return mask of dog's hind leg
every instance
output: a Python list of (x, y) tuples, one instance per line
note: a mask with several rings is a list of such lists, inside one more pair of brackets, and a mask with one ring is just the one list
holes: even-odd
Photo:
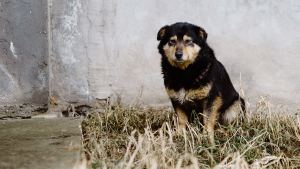
[(222, 104), (222, 99), (220, 97), (216, 97), (212, 104), (212, 106), (209, 106), (205, 107), (203, 114), (204, 114), (203, 120), (204, 124), (204, 131), (209, 135), (209, 139), (210, 143), (214, 146), (214, 128), (219, 116), (219, 112), (218, 112)]
[(244, 118), (245, 112), (245, 104), (243, 99), (241, 97), (240, 100), (235, 101), (225, 112), (224, 115), (223, 113), (221, 118), (220, 116), (220, 124), (223, 125), (229, 124), (234, 122), (238, 117), (239, 113), (242, 113), (242, 117)]

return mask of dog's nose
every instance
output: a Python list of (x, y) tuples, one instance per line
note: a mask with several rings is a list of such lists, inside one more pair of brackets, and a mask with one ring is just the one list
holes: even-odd
[(175, 55), (177, 59), (180, 59), (182, 57), (183, 53), (181, 52), (176, 52)]

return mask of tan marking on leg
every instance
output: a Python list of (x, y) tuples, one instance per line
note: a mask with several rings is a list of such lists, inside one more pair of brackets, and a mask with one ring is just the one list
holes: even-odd
[(185, 112), (183, 111), (179, 108), (176, 109), (176, 110), (178, 118), (178, 124), (179, 122), (178, 128), (178, 132), (181, 133), (183, 129), (184, 131), (186, 128), (186, 123), (188, 122), (188, 118)]
[(219, 114), (219, 112), (218, 112), (222, 104), (222, 100), (221, 97), (217, 96), (215, 100), (212, 107), (211, 106), (210, 110), (205, 109), (204, 112), (204, 126), (207, 133), (208, 135), (209, 133), (209, 139), (211, 144), (214, 145), (214, 127), (218, 118)]

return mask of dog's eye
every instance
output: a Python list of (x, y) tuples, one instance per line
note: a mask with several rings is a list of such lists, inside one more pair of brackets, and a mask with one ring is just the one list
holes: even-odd
[(175, 44), (177, 42), (175, 40), (171, 40), (169, 41), (171, 44)]
[(185, 43), (188, 44), (192, 42), (191, 40), (186, 40)]

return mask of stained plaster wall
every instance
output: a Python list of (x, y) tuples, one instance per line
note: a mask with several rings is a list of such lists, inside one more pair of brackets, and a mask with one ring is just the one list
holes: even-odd
[[(51, 97), (55, 99), (58, 106), (72, 104), (80, 105), (85, 104), (92, 106), (101, 100), (109, 97), (111, 102), (116, 102), (117, 98), (121, 98), (122, 102), (128, 104), (140, 98), (145, 104), (170, 105), (163, 83), (160, 66), (160, 56), (157, 51), (156, 34), (162, 26), (180, 21), (184, 21), (196, 24), (204, 28), (208, 34), (208, 44), (214, 49), (216, 56), (225, 66), (236, 89), (238, 90), (241, 76), (241, 84), (246, 97), (251, 101), (256, 101), (258, 95), (271, 95), (273, 104), (286, 104), (295, 109), (299, 100), (300, 82), (298, 73), (300, 60), (300, 36), (299, 32), (300, 20), (300, 3), (296, 1), (274, 1), (270, 0), (242, 1), (192, 0), (186, 1), (172, 0), (132, 1), (114, 0), (48, 0), (48, 5), (40, 2), (29, 2), (22, 4), (23, 14), (21, 10), (13, 12), (13, 8), (24, 2), (5, 0), (12, 3), (10, 11), (2, 6), (9, 4), (1, 2), (0, 10), (8, 10), (1, 13), (1, 29), (8, 30), (15, 33), (0, 33), (1, 38), (1, 60), (0, 65), (1, 80), (0, 84), (1, 94), (1, 105), (9, 103), (34, 102), (34, 92), (44, 97), (35, 101), (39, 103), (49, 103), (47, 99)], [(40, 12), (34, 20), (26, 21), (27, 14), (24, 9), (33, 8), (33, 4), (42, 3), (41, 7), (33, 9)], [(39, 52), (34, 57), (18, 62), (19, 53), (11, 51), (17, 51), (23, 54), (28, 53), (28, 57), (33, 56), (34, 50)], [(18, 23), (12, 24), (17, 21), (27, 23), (26, 27), (19, 29)], [(44, 43), (48, 36), (48, 44)], [(4, 22), (9, 19), (10, 24)], [(34, 48), (29, 45), (35, 43)], [(29, 70), (34, 70), (32, 74)], [(41, 17), (42, 21), (38, 22)]]
[(40, 108), (42, 109), (48, 100), (48, 66), (47, 33), (47, 2), (40, 0), (33, 1), (27, 0), (1, 0), (0, 3), (0, 112), (4, 106), (8, 106), (2, 110), (11, 111), (16, 110), (24, 114)]
[[(65, 51), (65, 44), (69, 44), (67, 48), (80, 50), (79, 54), (74, 55), (78, 60), (68, 64), (59, 64), (60, 68), (70, 68), (70, 72), (75, 72), (76, 79), (64, 83), (70, 89), (60, 93), (60, 98), (66, 98), (72, 90), (74, 95), (83, 97), (72, 97), (78, 100), (84, 98), (88, 101), (110, 97), (114, 102), (118, 96), (125, 103), (129, 104), (140, 97), (147, 104), (161, 105), (170, 104), (164, 88), (160, 66), (160, 56), (157, 51), (158, 42), (156, 38), (157, 32), (162, 26), (180, 21), (185, 21), (202, 26), (208, 32), (208, 43), (215, 50), (216, 56), (226, 67), (236, 89), (239, 90), (241, 73), (241, 83), (243, 91), (250, 102), (255, 102), (259, 95), (266, 96), (271, 96), (273, 104), (286, 104), (293, 108), (297, 108), (297, 104), (300, 98), (299, 71), (298, 63), (300, 63), (300, 36), (299, 32), (300, 20), (300, 3), (296, 1), (274, 1), (270, 0), (244, 1), (190, 0), (185, 2), (177, 0), (130, 1), (114, 0), (99, 0), (82, 1), (78, 0), (70, 1), (65, 0), (64, 10), (68, 11), (69, 20), (61, 19), (66, 22), (65, 27), (72, 28), (66, 32), (56, 26), (53, 32), (53, 42)], [(59, 32), (68, 37), (71, 36), (79, 40), (71, 42), (60, 40), (54, 36), (55, 32)], [(64, 77), (72, 76), (68, 70), (57, 75), (53, 74), (54, 79), (64, 79)], [(67, 53), (56, 57), (68, 59), (73, 58)], [(74, 66), (81, 66), (80, 73)], [(71, 89), (74, 86), (82, 87), (75, 90)], [(73, 33), (72, 30), (81, 34)]]

